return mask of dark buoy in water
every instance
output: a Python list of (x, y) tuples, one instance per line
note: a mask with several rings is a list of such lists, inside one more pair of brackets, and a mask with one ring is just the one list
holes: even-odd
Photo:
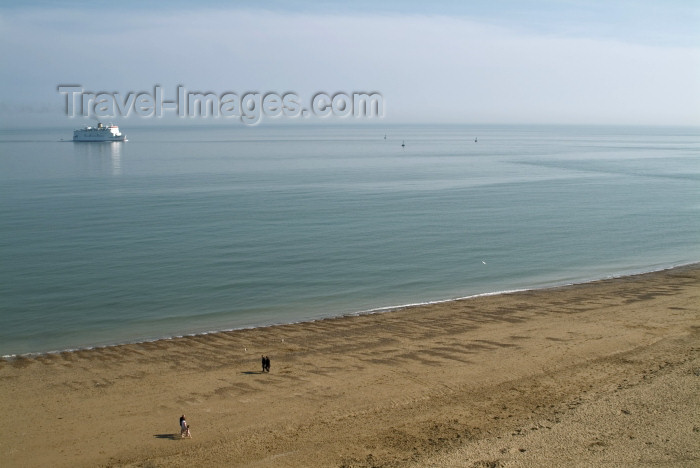
[(476, 142), (474, 143), (478, 142), (478, 138), (475, 138), (474, 142)]
[(400, 146), (405, 147), (405, 143), (406, 142), (402, 141), (402, 145)]

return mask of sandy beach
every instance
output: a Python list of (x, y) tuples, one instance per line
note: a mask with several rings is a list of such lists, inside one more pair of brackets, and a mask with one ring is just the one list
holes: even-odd
[[(482, 297), (359, 316), (0, 361), (0, 403), (5, 429), (0, 445), (4, 467), (83, 467), (106, 466), (151, 467), (235, 466), (254, 467), (352, 467), (397, 466), (413, 467), (580, 466), (698, 466), (700, 462), (700, 264), (665, 271), (558, 288)], [(192, 439), (181, 439), (177, 420), (184, 413), (191, 427)], [(260, 360), (262, 354), (270, 356), (271, 372), (262, 374)]]

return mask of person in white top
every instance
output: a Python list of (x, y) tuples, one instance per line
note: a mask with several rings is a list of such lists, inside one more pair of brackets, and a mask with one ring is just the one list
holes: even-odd
[(189, 426), (186, 421), (184, 413), (180, 418), (181, 437), (191, 437)]

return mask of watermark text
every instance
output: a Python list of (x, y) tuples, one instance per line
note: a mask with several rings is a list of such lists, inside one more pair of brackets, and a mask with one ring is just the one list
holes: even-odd
[(256, 125), (264, 118), (304, 118), (314, 116), (320, 118), (336, 117), (343, 118), (380, 118), (384, 116), (384, 100), (380, 92), (337, 92), (333, 93), (319, 92), (315, 94), (307, 101), (294, 92), (248, 92), (242, 93), (226, 92), (218, 93), (212, 92), (190, 91), (180, 84), (171, 95), (166, 93), (160, 85), (155, 85), (151, 91), (129, 92), (86, 91), (81, 85), (58, 85), (57, 92), (63, 96), (65, 114), (70, 117), (92, 117), (100, 119), (136, 116), (145, 118), (160, 117), (172, 115), (182, 118), (216, 118), (237, 119), (247, 125)]

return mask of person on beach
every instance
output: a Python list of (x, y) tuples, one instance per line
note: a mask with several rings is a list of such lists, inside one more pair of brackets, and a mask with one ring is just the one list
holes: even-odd
[(191, 432), (190, 434), (189, 426), (186, 421), (184, 413), (180, 418), (181, 438), (186, 437), (191, 437)]
[(266, 368), (266, 357), (263, 355), (261, 355), (262, 371), (263, 372), (265, 372)]
[(270, 360), (268, 356), (265, 356), (265, 368), (268, 373), (270, 370)]

